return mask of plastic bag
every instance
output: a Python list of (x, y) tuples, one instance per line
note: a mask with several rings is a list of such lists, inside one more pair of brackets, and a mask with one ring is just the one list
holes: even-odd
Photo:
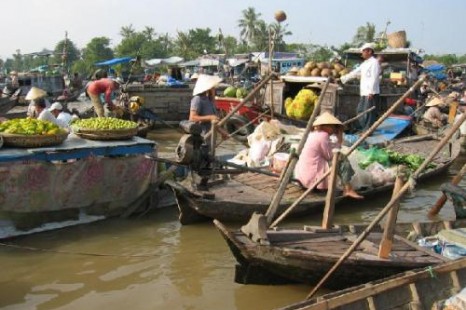
[(381, 149), (376, 147), (372, 147), (364, 151), (363, 149), (359, 150), (359, 151), (363, 156), (364, 154), (364, 158), (363, 160), (359, 162), (359, 167), (361, 167), (361, 169), (365, 169), (372, 163), (376, 162), (384, 166), (390, 166), (389, 155), (384, 149)]

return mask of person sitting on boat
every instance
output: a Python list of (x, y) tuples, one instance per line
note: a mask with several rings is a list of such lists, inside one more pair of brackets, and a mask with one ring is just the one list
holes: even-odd
[(72, 115), (64, 111), (63, 110), (63, 106), (58, 102), (54, 102), (50, 107), (48, 110), (54, 115), (57, 120), (58, 125), (63, 128), (69, 128), (70, 125), (73, 119)]
[[(343, 124), (338, 119), (328, 112), (323, 112), (313, 123), (314, 130), (309, 135), (302, 150), (301, 154), (295, 168), (294, 173), (295, 178), (300, 181), (303, 186), (307, 188), (311, 186), (323, 175), (328, 171), (329, 167), (328, 162), (332, 160), (333, 154), (332, 150), (341, 146), (343, 139)], [(351, 179), (354, 174), (354, 171), (349, 161), (345, 158), (339, 164), (338, 174), (343, 185), (343, 195), (349, 197), (357, 199), (364, 198), (354, 190), (350, 183)], [(317, 185), (317, 189), (325, 191), (328, 187), (327, 177), (321, 183)], [(335, 136), (336, 142), (333, 141)]]
[(119, 89), (122, 80), (118, 78), (114, 79), (107, 78), (103, 78), (98, 80), (92, 81), (87, 88), (87, 92), (90, 97), (96, 113), (98, 117), (104, 117), (106, 113), (100, 96), (102, 93), (104, 96), (104, 100), (106, 104), (108, 110), (112, 111), (115, 107), (112, 101), (112, 93)]
[(423, 115), (423, 120), (424, 120), (432, 124), (433, 127), (437, 127), (437, 128), (441, 127), (446, 124), (447, 118), (448, 120), (448, 115), (445, 114), (441, 112), (440, 108), (445, 106), (444, 102), (441, 98), (435, 97), (431, 99), (430, 100), (426, 105), (428, 108), (424, 114)]
[(46, 99), (47, 93), (43, 90), (37, 87), (33, 86), (28, 92), (26, 95), (25, 100), (30, 101), (27, 111), (27, 116), (32, 118), (36, 118), (39, 114), (36, 114), (35, 101), (43, 98), (45, 101), (46, 108), (50, 108), (50, 102)]
[(211, 122), (219, 120), (214, 102), (215, 94), (215, 87), (222, 81), (219, 77), (202, 74), (199, 75), (194, 88), (193, 93), (193, 97), (191, 101), (189, 119), (190, 121), (199, 122), (202, 128), (202, 134), (203, 136), (209, 132), (211, 128)]
[(34, 101), (34, 105), (38, 121), (39, 120), (48, 121), (60, 126), (60, 124), (57, 120), (55, 116), (46, 108), (45, 98), (40, 98)]

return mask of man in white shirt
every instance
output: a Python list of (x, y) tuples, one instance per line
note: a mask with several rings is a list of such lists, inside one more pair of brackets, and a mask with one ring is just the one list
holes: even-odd
[(374, 56), (374, 45), (371, 43), (366, 43), (361, 47), (362, 57), (364, 61), (360, 66), (348, 74), (341, 77), (341, 81), (343, 84), (357, 77), (360, 77), (360, 100), (357, 109), (357, 114), (367, 110), (374, 106), (377, 108), (359, 118), (360, 129), (366, 130), (376, 121), (378, 104), (380, 91), (380, 81), (381, 67), (379, 61)]
[(57, 121), (59, 126), (62, 128), (68, 128), (73, 118), (72, 115), (68, 113), (63, 111), (63, 106), (58, 102), (54, 102), (50, 107), (48, 110), (54, 115)]
[(45, 99), (44, 98), (40, 98), (35, 100), (34, 99), (34, 104), (36, 115), (38, 115), (37, 118), (39, 120), (49, 121), (59, 126), (61, 126), (60, 125), (56, 118), (46, 107)]

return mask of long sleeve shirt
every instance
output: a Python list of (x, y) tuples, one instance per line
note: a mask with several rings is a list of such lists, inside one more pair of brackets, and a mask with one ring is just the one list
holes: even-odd
[(104, 94), (105, 100), (105, 102), (111, 104), (112, 102), (112, 92), (117, 89), (112, 79), (107, 78), (104, 78), (97, 80), (90, 83), (87, 89), (88, 93), (90, 94), (97, 95)]
[(381, 67), (379, 61), (374, 57), (370, 57), (363, 62), (359, 67), (347, 74), (341, 77), (341, 80), (344, 84), (350, 80), (355, 78), (360, 77), (360, 96), (365, 96), (379, 94), (380, 92), (380, 81)]

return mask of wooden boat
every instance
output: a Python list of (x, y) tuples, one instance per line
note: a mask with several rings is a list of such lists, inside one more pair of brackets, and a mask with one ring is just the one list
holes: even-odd
[(436, 307), (437, 304), (447, 299), (458, 292), (466, 286), (466, 258), (454, 261), (443, 263), (434, 267), (423, 268), (416, 270), (406, 272), (392, 277), (339, 291), (327, 294), (314, 299), (300, 302), (279, 309), (281, 310), (326, 310), (337, 309), (341, 310), (360, 309), (441, 309)]
[[(358, 236), (358, 233), (366, 229), (366, 225), (341, 225), (326, 230), (319, 227), (307, 227), (300, 229), (267, 230), (266, 233), (269, 244), (257, 243), (253, 241), (240, 230), (233, 231), (226, 228), (221, 222), (214, 219), (214, 223), (226, 241), (237, 262), (235, 281), (240, 283), (251, 284), (304, 283), (315, 285), (340, 258)], [(390, 256), (385, 259), (378, 256), (378, 244), (383, 235), (381, 227), (376, 227), (368, 236), (326, 281), (325, 287), (334, 290), (342, 289), (380, 279), (413, 269), (436, 265), (450, 260), (430, 250), (422, 247), (404, 237), (408, 235), (407, 231), (413, 230), (411, 224), (396, 224), (392, 250)], [(457, 225), (464, 225), (464, 220), (457, 223), (453, 222), (416, 223), (417, 230), (425, 230), (429, 235), (446, 227)]]
[[(180, 182), (171, 182), (167, 183), (174, 191), (180, 213), (180, 223), (189, 224), (203, 220), (216, 219), (223, 221), (244, 221), (250, 218), (255, 211), (264, 214), (270, 204), (272, 198), (278, 187), (278, 177), (252, 172), (245, 172), (216, 180), (211, 182), (207, 189), (201, 190), (190, 177)], [(403, 154), (416, 154), (426, 157), (439, 141), (432, 136), (410, 137), (394, 141), (388, 148)], [(429, 169), (420, 175), (420, 180), (425, 179), (446, 171), (450, 165), (459, 153), (459, 144), (457, 139), (452, 144), (445, 146), (434, 160), (435, 168)], [(325, 193), (311, 192), (293, 211), (293, 215), (322, 211), (325, 201)], [(290, 182), (281, 201), (277, 214), (281, 213), (299, 197), (305, 190), (301, 186)], [(388, 191), (392, 188), (392, 184), (367, 188), (358, 191), (366, 197)], [(349, 202), (348, 198), (343, 197), (340, 191), (335, 198), (337, 203)]]
[(147, 156), (155, 154), (157, 150), (155, 142), (137, 137), (125, 140), (103, 141), (93, 141), (80, 138), (74, 134), (70, 134), (62, 144), (51, 147), (24, 148), (3, 146), (0, 150), (0, 238), (83, 223), (134, 212), (139, 208), (156, 207), (157, 186), (155, 184), (157, 176), (157, 164)]
[(16, 98), (12, 97), (1, 97), (0, 100), (0, 116), (2, 116), (5, 114), (15, 106), (17, 102)]

